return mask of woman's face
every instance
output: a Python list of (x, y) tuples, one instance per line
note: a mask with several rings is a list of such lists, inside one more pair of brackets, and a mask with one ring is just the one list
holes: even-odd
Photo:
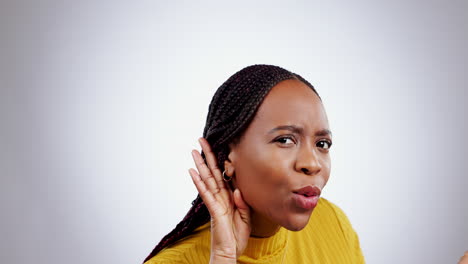
[(253, 120), (245, 131), (238, 144), (232, 145), (228, 160), (235, 173), (233, 181), (234, 186), (240, 189), (244, 199), (251, 207), (256, 214), (272, 223), (280, 225), (290, 230), (298, 231), (304, 228), (308, 222), (314, 207), (310, 202), (310, 198), (303, 199), (303, 195), (295, 194), (297, 190), (307, 186), (315, 186), (322, 190), (329, 178), (331, 165), (328, 148), (331, 144), (331, 136), (325, 111), (319, 98), (310, 87), (297, 80), (285, 80), (276, 85), (267, 95), (258, 110)]

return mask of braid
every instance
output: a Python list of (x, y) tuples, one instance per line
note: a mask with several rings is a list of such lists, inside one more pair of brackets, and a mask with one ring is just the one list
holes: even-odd
[[(269, 65), (251, 65), (237, 72), (221, 85), (215, 93), (210, 104), (205, 127), (203, 133), (203, 137), (209, 142), (213, 152), (216, 156), (219, 169), (224, 172), (224, 163), (229, 153), (229, 143), (238, 143), (243, 133), (254, 117), (260, 105), (267, 94), (275, 85), (284, 80), (291, 79), (299, 80), (307, 85), (320, 97), (312, 85), (299, 75), (288, 71), (277, 66)], [(210, 214), (201, 197), (197, 195), (196, 199), (192, 202), (192, 206), (184, 218), (170, 233), (165, 236), (144, 261), (145, 262), (149, 260), (163, 249), (173, 244), (179, 240), (187, 236), (198, 227), (210, 221)], [(202, 156), (205, 161), (207, 160), (202, 151)]]

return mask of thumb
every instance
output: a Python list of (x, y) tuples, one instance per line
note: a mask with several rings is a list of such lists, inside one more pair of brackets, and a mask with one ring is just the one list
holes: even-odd
[(234, 202), (236, 206), (239, 211), (241, 217), (246, 223), (250, 223), (250, 208), (246, 202), (245, 202), (239, 189), (236, 188), (234, 191), (233, 196), (234, 194)]

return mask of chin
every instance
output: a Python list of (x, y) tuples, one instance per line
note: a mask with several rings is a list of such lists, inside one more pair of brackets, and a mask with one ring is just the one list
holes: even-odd
[(295, 232), (300, 231), (303, 229), (304, 229), (305, 226), (301, 227), (288, 228), (288, 230), (293, 231)]
[(289, 219), (288, 220), (283, 227), (291, 231), (299, 231), (305, 228), (307, 225), (309, 221), (310, 217), (310, 215), (297, 215), (293, 216)]
[(307, 226), (305, 225), (288, 225), (290, 226), (285, 226), (283, 227), (291, 231), (299, 231), (305, 228)]

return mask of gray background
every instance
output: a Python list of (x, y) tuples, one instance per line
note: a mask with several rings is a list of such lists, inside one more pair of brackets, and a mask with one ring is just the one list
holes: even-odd
[(140, 263), (160, 239), (182, 219), (197, 194), (186, 169), (193, 166), (190, 154), (202, 132), (210, 100), (217, 87), (236, 71), (250, 64), (261, 63), (275, 64), (300, 74), (314, 84), (323, 99), (334, 135), (331, 178), (322, 195), (346, 211), (359, 236), (367, 263), (455, 263), (468, 247), (467, 113), (468, 1), (358, 1), (300, 1), (278, 2), (160, 1), (2, 1), (0, 7), (0, 118), (1, 123), (0, 138), (0, 263)]

